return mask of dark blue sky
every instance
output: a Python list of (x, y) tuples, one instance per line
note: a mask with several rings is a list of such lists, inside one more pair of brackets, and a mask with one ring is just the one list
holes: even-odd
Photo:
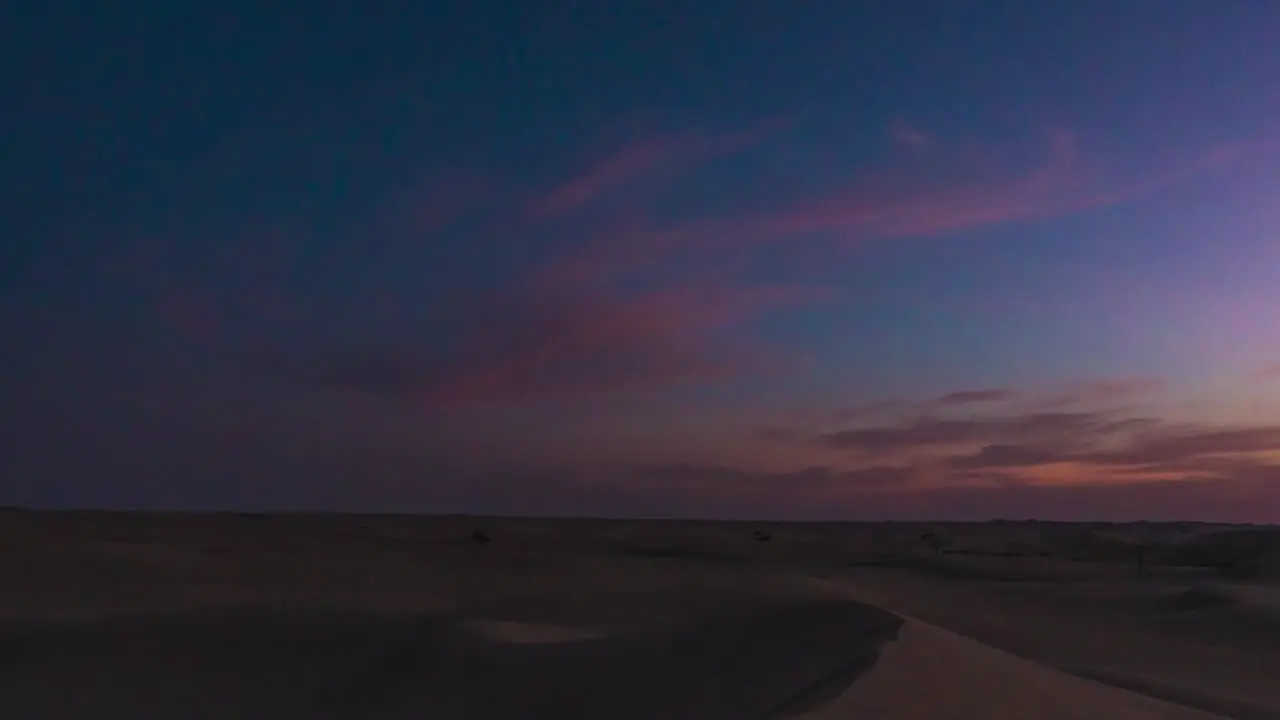
[[(95, 505), (284, 506), (686, 514), (927, 514), (954, 501), (964, 514), (1137, 514), (1280, 518), (1280, 495), (1268, 487), (1280, 455), (1277, 379), (1280, 215), (1275, 214), (1280, 7), (1267, 1), (934, 2), (475, 3), (218, 3), (30, 6), (3, 17), (5, 112), (0, 115), (5, 241), (0, 247), (1, 322), (16, 348), (1, 362), (14, 399), (3, 412), (16, 502)], [(873, 431), (865, 444), (838, 440), (854, 430)]]

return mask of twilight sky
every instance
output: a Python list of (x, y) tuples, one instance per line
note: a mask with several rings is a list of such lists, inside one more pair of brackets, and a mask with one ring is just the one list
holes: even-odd
[(759, 0), (560, 2), (147, 2), (30, 4), (2, 21), (1, 255), (0, 505), (320, 509), (795, 518), (1175, 518), (1280, 523), (1280, 4), (1270, 0), (776, 2)]

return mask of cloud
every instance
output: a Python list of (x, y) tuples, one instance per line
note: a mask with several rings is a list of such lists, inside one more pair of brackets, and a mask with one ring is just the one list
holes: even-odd
[(1035, 465), (1058, 461), (1062, 459), (1060, 454), (1043, 448), (1009, 444), (992, 444), (983, 446), (978, 452), (971, 455), (954, 457), (951, 462), (954, 467), (966, 469), (985, 469)]
[(364, 393), (409, 401), (427, 407), (509, 403), (530, 400), (572, 400), (594, 395), (652, 391), (694, 381), (714, 381), (765, 368), (773, 360), (765, 354), (718, 342), (715, 331), (762, 310), (809, 296), (783, 288), (683, 288), (633, 295), (586, 291), (564, 291), (533, 294), (518, 292), (488, 301), (477, 317), (469, 318), (453, 351), (429, 351), (410, 347), (365, 349), (318, 361), (277, 364), (281, 375), (317, 388)]
[(1179, 478), (1231, 478), (1280, 466), (1280, 426), (1177, 423), (1148, 417), (1125, 416), (1110, 412), (1041, 412), (953, 418), (922, 416), (894, 423), (872, 425), (826, 433), (777, 435), (776, 441), (834, 451), (856, 463), (932, 463), (935, 467), (933, 481), (938, 487), (998, 479), (1003, 483), (1043, 484), (1093, 482), (1109, 478), (1139, 481)]
[(1057, 521), (1191, 521), (1242, 523), (1272, 522), (1280, 511), (1280, 502), (1269, 488), (1280, 479), (1280, 469), (1273, 466), (1256, 473), (1237, 477), (1191, 480), (1132, 481), (1122, 478), (1101, 476), (1088, 483), (1061, 485), (1032, 485), (1016, 483), (960, 486), (850, 495), (825, 507), (826, 516), (834, 519), (883, 518), (938, 520), (1035, 519)]
[(1015, 394), (1012, 390), (1001, 388), (961, 390), (948, 393), (937, 399), (935, 404), (942, 405), (962, 405), (978, 403), (989, 403), (1002, 402), (1012, 399)]
[(764, 471), (726, 465), (687, 463), (643, 465), (616, 470), (618, 492), (625, 494), (631, 489), (640, 488), (653, 495), (670, 498), (669, 508), (692, 503), (715, 515), (733, 517), (768, 515), (770, 506), (807, 514), (821, 510), (822, 504), (849, 492), (887, 491), (911, 487), (916, 471), (912, 468), (885, 465), (853, 469), (843, 469), (822, 465), (814, 465), (784, 471)]
[(784, 426), (770, 425), (755, 429), (751, 435), (752, 438), (767, 442), (786, 443), (791, 443), (797, 440), (802, 436), (800, 432), (794, 428)]
[(1049, 137), (1042, 161), (1024, 170), (1010, 169), (1002, 158), (984, 153), (947, 153), (861, 170), (822, 197), (802, 201), (747, 222), (760, 238), (774, 241), (799, 234), (832, 233), (839, 244), (860, 243), (868, 240), (934, 235), (1014, 221), (1056, 216), (1090, 208), (1078, 198), (1088, 192), (1092, 173), (1082, 165), (1074, 138), (1066, 134), (1055, 134)]
[[(273, 362), (282, 373), (317, 386), (402, 398), (430, 407), (639, 392), (657, 392), (695, 382), (713, 382), (778, 365), (767, 350), (740, 339), (731, 350), (722, 331), (741, 326), (763, 312), (824, 297), (823, 287), (760, 288), (745, 271), (779, 246), (815, 236), (822, 253), (838, 253), (874, 240), (936, 235), (1028, 219), (1056, 217), (1131, 199), (1203, 168), (1219, 167), (1240, 155), (1231, 153), (1193, 159), (1163, 180), (1119, 178), (1089, 154), (1073, 133), (1057, 131), (1042, 134), (1036, 163), (1015, 162), (1021, 148), (957, 149), (931, 137), (929, 153), (899, 153), (886, 163), (858, 169), (823, 189), (801, 194), (774, 192), (783, 201), (751, 203), (745, 212), (692, 207), (685, 197), (710, 183), (697, 173), (712, 159), (755, 146), (788, 126), (784, 121), (727, 137), (673, 136), (633, 142), (535, 197), (517, 200), (504, 217), (488, 218), (484, 240), (501, 237), (523, 248), (542, 242), (536, 267), (523, 266), (478, 309), (460, 300), (441, 302), (457, 309), (453, 331), (446, 348), (411, 336), (392, 341), (368, 340), (363, 346)], [(474, 193), (447, 186), (422, 208), (416, 227), (439, 230), (480, 204)], [(1137, 395), (1141, 388), (1126, 380), (1073, 389), (1057, 401), (1059, 405)], [(996, 389), (960, 390), (938, 402), (954, 407), (1011, 400), (1010, 390)], [(570, 216), (612, 193), (626, 194), (628, 203), (601, 205), (606, 211), (571, 220)], [(924, 136), (904, 125), (893, 129), (900, 140), (920, 145)], [(867, 444), (856, 436), (833, 435), (827, 443)], [(663, 181), (636, 188), (634, 182), (657, 173)], [(378, 306), (385, 309), (389, 295), (382, 291)]]
[(574, 177), (555, 187), (537, 202), (532, 209), (533, 215), (544, 218), (569, 212), (580, 208), (605, 192), (616, 189), (623, 184), (652, 169), (661, 162), (674, 156), (676, 148), (673, 143), (651, 140), (635, 143), (623, 148)]
[(889, 131), (890, 138), (897, 147), (910, 151), (921, 151), (929, 148), (935, 143), (933, 136), (912, 125), (899, 120), (891, 123)]
[(1096, 434), (1109, 425), (1101, 417), (1092, 413), (1043, 412), (1001, 417), (944, 418), (922, 416), (902, 423), (844, 430), (822, 434), (816, 438), (818, 444), (831, 449), (871, 454), (923, 449), (938, 446), (979, 443), (1000, 439), (1019, 440), (1033, 440), (1043, 443), (1064, 443), (1090, 433)]
[(833, 432), (820, 437), (821, 443), (830, 449), (855, 451), (871, 454), (936, 445), (975, 442), (988, 435), (992, 429), (992, 422), (979, 420), (950, 420), (927, 418), (903, 425), (863, 428)]
[[(837, 470), (827, 466), (811, 466), (789, 471), (757, 471), (725, 465), (687, 463), (637, 466), (630, 471), (633, 477), (652, 486), (665, 486), (686, 489), (704, 487), (719, 491), (749, 491), (766, 490), (771, 491), (799, 487), (811, 490), (830, 489), (833, 485), (844, 488), (849, 479), (856, 478), (876, 479), (884, 468), (871, 468), (870, 472)], [(894, 468), (894, 472), (886, 473), (885, 477), (899, 475)], [(872, 485), (882, 485), (877, 480)]]
[[(866, 519), (970, 519), (1036, 517), (1044, 519), (1273, 521), (1280, 511), (1280, 468), (1270, 459), (1280, 445), (1280, 428), (1178, 424), (1110, 414), (1017, 414), (969, 419), (969, 431), (921, 432), (932, 424), (925, 418), (873, 427), (898, 433), (903, 456), (858, 458), (846, 452), (818, 454), (791, 467), (762, 468), (731, 462), (651, 462), (585, 466), (580, 456), (540, 462), (512, 441), (537, 444), (536, 427), (512, 423), (509, 437), (493, 430), (493, 418), (482, 414), (464, 428), (452, 417), (436, 420), (379, 411), (373, 404), (332, 397), (303, 406), (244, 387), (242, 379), (177, 377), (158, 387), (150, 377), (122, 385), (118, 375), (101, 370), (88, 379), (80, 366), (69, 365), (36, 387), (23, 388), (8, 411), (18, 432), (0, 440), (13, 469), (15, 502), (57, 506), (73, 497), (78, 504), (117, 507), (223, 507), (321, 510), (342, 507), (353, 510), (837, 520)], [(933, 439), (975, 438), (969, 451), (931, 445)], [(92, 394), (91, 412), (67, 413), (64, 409)], [(941, 450), (938, 462), (919, 461), (918, 456)], [(817, 451), (820, 447), (812, 435), (804, 439)], [(910, 430), (919, 444), (905, 445)]]
[[(825, 498), (826, 506), (796, 497), (786, 498), (773, 509), (840, 517), (949, 517), (962, 520), (998, 517), (1038, 517), (1046, 519), (1194, 519), (1242, 522), (1272, 521), (1280, 508), (1273, 489), (1280, 480), (1280, 426), (1196, 424), (1100, 412), (1032, 412), (952, 418), (923, 417), (810, 435), (778, 425), (775, 441), (828, 452), (830, 471), (807, 471), (809, 493)], [(784, 473), (770, 472), (768, 478), (779, 478)]]
[(1144, 434), (1141, 439), (1121, 449), (1087, 456), (1090, 461), (1114, 464), (1145, 465), (1167, 465), (1209, 456), (1245, 454), (1280, 450), (1280, 427), (1261, 426), (1229, 428), (1202, 428), (1196, 427), (1152, 430)]
[(816, 520), (901, 519), (985, 520), (990, 518), (1115, 521), (1148, 520), (1194, 520), (1228, 522), (1268, 522), (1280, 511), (1280, 501), (1271, 490), (1280, 479), (1280, 466), (1242, 459), (1214, 464), (1213, 472), (1195, 472), (1175, 478), (1134, 475), (1113, 467), (1098, 467), (1097, 472), (1069, 483), (1037, 483), (1020, 474), (1021, 467), (1054, 458), (1034, 450), (1007, 447), (985, 451), (985, 463), (946, 468), (950, 479), (944, 484), (930, 483), (927, 469), (909, 465), (877, 464), (851, 469), (812, 464), (792, 470), (758, 470), (730, 465), (688, 463), (638, 466), (601, 471), (596, 489), (607, 488), (617, 503), (645, 507), (650, 515), (686, 517), (773, 518)]
[[(660, 221), (653, 217), (631, 218), (620, 233), (615, 225), (568, 260), (602, 275), (622, 275), (695, 257), (717, 257), (722, 265), (800, 238), (823, 237), (828, 253), (859, 247), (870, 241), (941, 235), (1015, 222), (1062, 217), (1134, 200), (1248, 157), (1246, 153), (1215, 148), (1169, 168), (1154, 168), (1149, 174), (1133, 176), (1116, 172), (1084, 150), (1075, 134), (1060, 130), (1043, 133), (1039, 145), (1040, 161), (1029, 164), (1014, 161), (1020, 148), (977, 149), (940, 147), (924, 156), (896, 156), (889, 162), (860, 168), (820, 190), (772, 204), (759, 202), (742, 212)], [(668, 189), (674, 193), (681, 187), (677, 182)]]
[(207, 345), (215, 341), (222, 331), (223, 321), (218, 311), (206, 296), (194, 291), (175, 291), (164, 294), (158, 301), (157, 309), (164, 322), (180, 337), (185, 341), (201, 345)]
[(414, 187), (385, 206), (375, 221), (384, 228), (405, 228), (408, 239), (418, 243), (466, 218), (491, 202), (497, 193), (494, 182), (475, 173), (451, 172)]
[(1134, 377), (1094, 378), (1077, 382), (1056, 391), (1039, 401), (1038, 406), (1046, 408), (1059, 408), (1071, 405), (1095, 405), (1129, 401), (1153, 395), (1163, 391), (1167, 386), (1163, 379), (1153, 377), (1138, 376)]
[[(949, 455), (946, 466), (959, 472), (1000, 470), (1009, 483), (1034, 483), (1048, 476), (1062, 482), (1103, 482), (1109, 479), (1232, 478), (1280, 469), (1280, 465), (1268, 458), (1280, 455), (1280, 427), (1266, 426), (1223, 427), (1210, 425), (1182, 425), (1145, 418), (1108, 419), (1104, 416), (1062, 415), (1056, 420), (1045, 420), (1049, 415), (1004, 418), (999, 420), (975, 419), (968, 424), (966, 433), (955, 430), (945, 437), (918, 432), (910, 445), (905, 440), (896, 447), (922, 453), (961, 435), (978, 446), (971, 452)], [(910, 427), (922, 427), (918, 425), (893, 429), (905, 436)]]
[(692, 168), (709, 159), (739, 151), (757, 144), (791, 124), (794, 118), (783, 118), (763, 123), (740, 133), (717, 136), (686, 134), (682, 136), (654, 137), (634, 140), (544, 193), (532, 204), (531, 213), (535, 218), (548, 219), (577, 211), (609, 193), (619, 191), (633, 181), (664, 168)]

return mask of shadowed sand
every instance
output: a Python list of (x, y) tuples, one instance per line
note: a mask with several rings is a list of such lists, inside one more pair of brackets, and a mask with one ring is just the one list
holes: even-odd
[(795, 601), (647, 630), (581, 640), (545, 627), (536, 641), (522, 640), (519, 626), (494, 627), (443, 616), (406, 616), (328, 611), (241, 609), (9, 627), (4, 635), (5, 680), (0, 689), (0, 716), (7, 718), (124, 718), (153, 716), (193, 718), (693, 718), (746, 720), (752, 718), (1022, 718), (1031, 717), (1195, 720), (1214, 716), (1073, 677), (1016, 658), (929, 626), (852, 601)]
[[(900, 630), (902, 619), (869, 606), (845, 601), (795, 602), (604, 638), (574, 639), (570, 631), (470, 623), (445, 616), (415, 617), (330, 611), (246, 609), (9, 627), (4, 634), (5, 681), (0, 688), (0, 713), (7, 718), (116, 718), (155, 716), (194, 718), (708, 718), (876, 718), (912, 720), (961, 717), (1008, 718), (1038, 717), (1194, 720), (1213, 716), (1054, 672), (913, 620)], [(530, 642), (520, 631), (542, 635)]]
[(251, 609), (25, 626), (6, 632), (6, 670), (0, 690), (0, 716), (7, 718), (175, 717), (194, 718), (302, 717), (563, 718), (781, 718), (807, 709), (813, 697), (842, 690), (873, 663), (880, 645), (896, 636), (901, 619), (875, 608), (843, 600), (788, 603), (606, 637), (517, 643), (479, 625), (444, 616), (406, 616)]

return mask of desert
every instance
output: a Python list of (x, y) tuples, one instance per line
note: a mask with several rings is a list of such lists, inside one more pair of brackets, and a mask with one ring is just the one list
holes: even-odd
[(3, 672), (0, 676), (0, 710), (6, 718), (178, 717), (262, 718), (782, 718), (1280, 718), (1280, 632), (1272, 529), (1190, 524), (954, 523), (778, 523), (294, 514), (50, 512), (11, 510), (0, 516), (4, 545)]

